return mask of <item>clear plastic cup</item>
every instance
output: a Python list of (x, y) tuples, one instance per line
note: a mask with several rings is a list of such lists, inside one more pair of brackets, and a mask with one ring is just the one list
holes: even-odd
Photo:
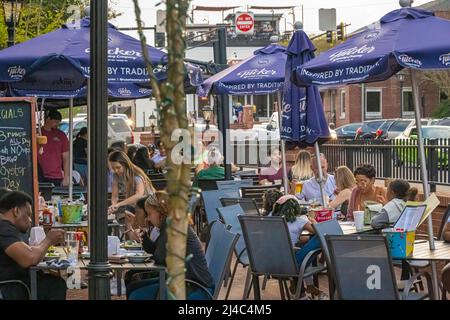
[(353, 213), (355, 226), (357, 232), (358, 231), (363, 231), (364, 227), (364, 211), (354, 211)]
[(79, 247), (79, 241), (77, 240), (67, 240), (66, 243), (65, 249), (66, 248), (67, 259), (70, 263), (72, 265), (77, 265), (78, 261)]

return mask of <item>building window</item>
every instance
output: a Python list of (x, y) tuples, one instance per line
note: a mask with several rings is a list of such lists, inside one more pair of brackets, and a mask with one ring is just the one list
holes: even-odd
[(343, 90), (342, 89), (340, 96), (340, 119), (345, 119), (345, 112), (346, 96), (346, 92)]
[(366, 115), (368, 118), (380, 118), (382, 114), (382, 89), (380, 88), (367, 88), (366, 91), (365, 95)]
[(256, 114), (254, 115), (256, 119), (254, 120), (259, 121), (264, 121), (269, 119), (274, 111), (274, 102), (276, 99), (276, 94), (267, 94), (265, 95), (256, 95), (252, 96), (251, 101), (252, 104), (256, 106)]
[(402, 114), (409, 115), (413, 114), (414, 112), (413, 97), (412, 92), (412, 88), (403, 88), (402, 91)]

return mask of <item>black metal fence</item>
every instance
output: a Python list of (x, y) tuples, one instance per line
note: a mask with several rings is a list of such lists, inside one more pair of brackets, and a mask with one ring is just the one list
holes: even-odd
[[(352, 170), (357, 166), (364, 163), (368, 163), (375, 166), (377, 173), (377, 178), (398, 178), (407, 180), (411, 182), (422, 182), (417, 142), (415, 139), (407, 139), (403, 140), (335, 140), (328, 142), (320, 147), (321, 152), (327, 157), (329, 165), (329, 170), (332, 171), (339, 166), (345, 165)], [(424, 141), (425, 147), (426, 162), (429, 182), (433, 185), (439, 184), (444, 185), (450, 185), (449, 157), (450, 151), (450, 137), (447, 139), (430, 139)]]

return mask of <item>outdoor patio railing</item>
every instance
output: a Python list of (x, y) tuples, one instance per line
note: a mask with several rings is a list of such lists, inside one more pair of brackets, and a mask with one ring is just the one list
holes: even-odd
[[(418, 156), (417, 140), (413, 139), (395, 139), (393, 140), (336, 140), (330, 141), (320, 147), (322, 153), (326, 155), (329, 165), (329, 171), (332, 171), (339, 166), (345, 165), (352, 170), (360, 164), (367, 163), (374, 165), (377, 172), (377, 178), (385, 179), (390, 178), (398, 178), (420, 183), (422, 181), (420, 167), (420, 162)], [(450, 151), (450, 138), (446, 139), (426, 139), (424, 142), (427, 168), (429, 181), (433, 188), (436, 184), (445, 185), (450, 185), (449, 157)]]
[[(370, 163), (376, 168), (378, 179), (399, 178), (414, 182), (421, 183), (422, 181), (417, 150), (417, 140), (413, 139), (391, 140), (332, 140), (320, 146), (320, 151), (326, 155), (329, 165), (329, 171), (333, 172), (338, 166), (345, 165), (353, 171), (359, 164)], [(450, 185), (449, 157), (450, 151), (450, 137), (445, 139), (426, 139), (424, 143), (427, 167), (430, 183), (433, 189), (437, 185)], [(278, 144), (272, 144), (265, 142), (247, 141), (245, 142), (233, 142), (230, 147), (233, 151), (231, 159), (236, 166), (249, 167), (258, 167), (267, 165), (268, 156), (273, 148), (277, 148)]]

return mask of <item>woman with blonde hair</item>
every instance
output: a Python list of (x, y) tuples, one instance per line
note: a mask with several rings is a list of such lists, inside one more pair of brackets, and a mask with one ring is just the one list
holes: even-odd
[[(113, 172), (112, 191), (112, 205), (109, 207), (108, 212), (110, 214), (114, 213), (119, 207), (126, 206), (133, 206), (141, 198), (155, 192), (155, 190), (150, 180), (143, 170), (132, 163), (126, 154), (122, 151), (114, 151), (109, 156), (109, 160), (110, 166)], [(125, 199), (119, 202), (119, 193), (122, 192), (125, 194)]]
[(341, 166), (336, 169), (335, 174), (335, 179), (337, 188), (336, 192), (337, 192), (336, 198), (327, 205), (331, 208), (336, 209), (340, 207), (341, 214), (346, 215), (349, 201), (351, 197), (352, 192), (356, 185), (355, 177), (350, 169), (346, 166)]
[(295, 163), (291, 168), (288, 174), (288, 177), (291, 182), (295, 180), (300, 181), (308, 180), (309, 179), (315, 175), (311, 169), (311, 156), (309, 152), (305, 150), (301, 150), (297, 155), (295, 162)]

